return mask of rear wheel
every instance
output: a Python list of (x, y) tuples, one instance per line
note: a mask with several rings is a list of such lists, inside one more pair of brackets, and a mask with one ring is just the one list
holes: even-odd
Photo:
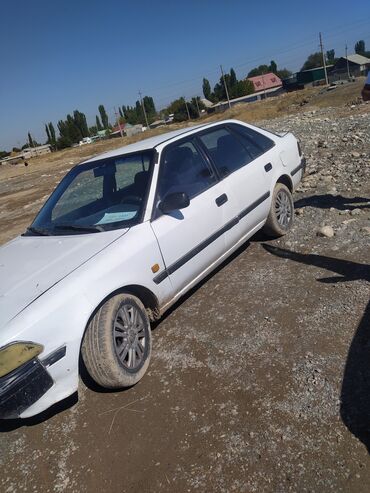
[(109, 299), (98, 311), (90, 323), (85, 334), (81, 350), (84, 363), (91, 377), (101, 386), (107, 388), (119, 388), (126, 387), (136, 384), (144, 375), (148, 367), (151, 354), (151, 334), (149, 318), (144, 306), (138, 298), (129, 294), (120, 294)]
[(277, 183), (274, 189), (270, 211), (263, 229), (266, 234), (273, 237), (279, 237), (284, 235), (292, 228), (294, 217), (294, 205), (292, 195), (287, 186), (281, 183)]

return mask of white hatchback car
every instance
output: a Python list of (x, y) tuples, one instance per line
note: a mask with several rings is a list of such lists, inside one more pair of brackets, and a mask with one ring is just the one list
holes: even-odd
[(150, 322), (157, 319), (186, 292), (203, 278), (257, 231), (263, 227), (269, 235), (282, 236), (292, 225), (294, 213), (292, 193), (303, 176), (305, 164), (296, 138), (290, 133), (278, 135), (235, 120), (228, 120), (162, 134), (95, 157), (73, 168), (62, 180), (24, 234), (0, 248), (0, 418), (30, 417), (72, 394), (78, 389), (80, 354), (91, 377), (101, 386), (112, 389), (133, 385), (141, 379), (147, 369), (151, 353)]

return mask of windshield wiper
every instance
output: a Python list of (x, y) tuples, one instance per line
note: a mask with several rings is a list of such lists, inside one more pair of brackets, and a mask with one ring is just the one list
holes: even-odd
[(45, 229), (44, 229), (31, 226), (26, 229), (26, 233), (24, 234), (30, 233), (41, 236), (48, 236), (52, 234), (51, 232)]
[(74, 231), (91, 232), (101, 232), (105, 229), (100, 226), (96, 226), (90, 225), (92, 226), (87, 226), (72, 224), (56, 224), (58, 225), (54, 225), (54, 229), (59, 230), (66, 230), (66, 231), (70, 230)]

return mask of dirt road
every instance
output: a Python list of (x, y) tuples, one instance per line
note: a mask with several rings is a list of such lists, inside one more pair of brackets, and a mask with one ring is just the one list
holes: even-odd
[[(370, 220), (370, 131), (370, 104), (353, 108), (305, 110), (298, 115), (281, 117), (267, 123), (274, 129), (293, 129), (301, 138), (309, 163), (308, 176), (295, 197), (297, 211), (293, 231), (286, 237), (275, 242), (256, 237), (173, 309), (155, 328), (153, 334), (154, 351), (149, 372), (139, 384), (127, 391), (100, 393), (84, 375), (78, 395), (41, 420), (0, 423), (0, 491), (77, 492), (287, 492), (368, 492), (370, 481)], [(68, 166), (64, 163), (37, 173), (29, 181), (20, 176), (10, 177), (0, 183), (0, 242), (20, 231), (35, 208)], [(333, 228), (334, 237), (318, 236), (323, 225)], [(19, 204), (23, 207), (24, 217), (19, 215)]]

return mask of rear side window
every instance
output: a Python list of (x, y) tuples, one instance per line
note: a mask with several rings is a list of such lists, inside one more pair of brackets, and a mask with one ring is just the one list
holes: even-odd
[(235, 124), (229, 124), (231, 128), (236, 131), (243, 137), (243, 141), (254, 158), (255, 158), (265, 152), (266, 152), (274, 146), (274, 141), (270, 139), (264, 135), (252, 129), (241, 125)]
[(235, 135), (225, 128), (218, 128), (218, 129), (211, 131), (199, 136), (202, 143), (203, 143), (219, 171), (222, 176), (226, 176), (247, 164), (252, 160), (252, 156), (248, 151), (245, 145), (243, 145), (239, 136)]
[(216, 181), (216, 178), (199, 152), (192, 141), (187, 141), (177, 145), (172, 145), (168, 148), (164, 150), (161, 165), (158, 182), (157, 193), (157, 203), (165, 198), (166, 195), (178, 192), (186, 192), (190, 199), (207, 189)]

